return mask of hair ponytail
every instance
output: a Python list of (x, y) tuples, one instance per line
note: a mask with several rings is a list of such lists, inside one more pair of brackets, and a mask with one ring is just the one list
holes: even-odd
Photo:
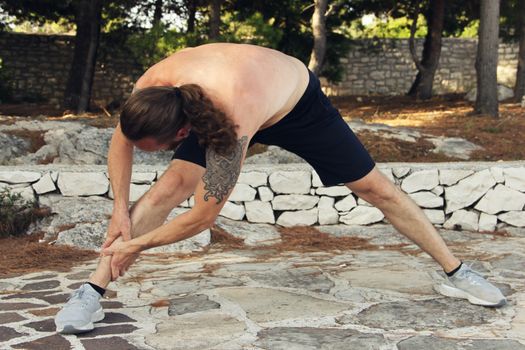
[(201, 87), (195, 84), (188, 84), (178, 87), (181, 95), (181, 108), (183, 113), (191, 125), (191, 129), (197, 136), (201, 146), (214, 149), (218, 153), (225, 154), (234, 149), (237, 142), (237, 136), (235, 130), (237, 126), (227, 116), (223, 111), (215, 107), (212, 102), (206, 95)]
[(138, 90), (127, 100), (123, 107), (120, 118), (122, 132), (130, 140), (137, 141), (145, 137), (153, 137), (161, 143), (171, 143), (180, 129), (189, 123), (193, 132), (197, 135), (200, 145), (214, 149), (217, 153), (225, 154), (234, 149), (237, 142), (236, 127), (232, 120), (228, 118), (224, 112), (214, 106), (212, 102), (206, 95), (200, 86), (192, 83), (178, 87), (155, 86)]

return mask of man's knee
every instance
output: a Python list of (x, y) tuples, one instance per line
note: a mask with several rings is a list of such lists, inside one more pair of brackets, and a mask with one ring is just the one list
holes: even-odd
[(375, 167), (371, 172), (361, 179), (350, 183), (346, 184), (357, 196), (375, 206), (380, 207), (382, 203), (390, 202), (395, 200), (399, 194), (399, 189), (383, 174)]

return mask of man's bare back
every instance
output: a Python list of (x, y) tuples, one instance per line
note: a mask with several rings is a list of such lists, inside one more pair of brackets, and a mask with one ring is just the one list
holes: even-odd
[[(142, 77), (137, 81), (136, 88), (140, 89), (153, 86), (180, 86), (186, 84), (199, 84), (213, 102), (215, 106), (221, 109), (238, 124), (253, 130), (260, 130), (275, 124), (291, 111), (303, 94), (309, 82), (308, 70), (302, 62), (295, 58), (284, 54), (275, 50), (251, 45), (222, 43), (215, 43), (192, 48), (184, 49), (175, 53), (148, 69)], [(253, 103), (254, 100), (257, 105), (257, 112), (249, 116), (239, 112), (238, 106), (244, 103)]]

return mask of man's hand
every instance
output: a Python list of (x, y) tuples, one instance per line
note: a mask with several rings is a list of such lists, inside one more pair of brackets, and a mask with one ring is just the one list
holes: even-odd
[(140, 250), (137, 246), (132, 244), (128, 240), (127, 242), (119, 240), (113, 243), (110, 247), (104, 248), (101, 252), (101, 256), (112, 256), (111, 261), (111, 280), (114, 281), (119, 277), (123, 276), (130, 266), (139, 256)]
[(112, 217), (109, 225), (106, 239), (102, 246), (103, 249), (109, 247), (117, 238), (121, 236), (124, 241), (129, 241), (131, 238), (131, 221), (129, 215), (127, 211), (120, 213), (114, 213)]

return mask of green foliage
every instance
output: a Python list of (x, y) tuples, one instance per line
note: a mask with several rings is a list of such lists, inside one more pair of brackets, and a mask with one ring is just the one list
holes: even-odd
[(180, 49), (191, 46), (195, 46), (203, 42), (201, 34), (197, 33), (191, 33), (187, 34), (181, 33), (174, 29), (168, 29), (164, 24), (159, 24), (149, 29), (133, 33), (128, 36), (126, 43), (127, 48), (132, 52), (136, 60), (146, 69), (174, 52)]
[(18, 236), (25, 233), (30, 224), (36, 220), (38, 216), (35, 212), (37, 205), (36, 203), (23, 200), (19, 193), (12, 193), (7, 189), (5, 189), (0, 192), (0, 237), (14, 236)]
[(477, 38), (478, 34), (480, 20), (478, 19), (475, 20), (473, 20), (467, 24), (459, 34), (458, 37), (465, 38)]
[(75, 26), (70, 22), (64, 19), (60, 19), (56, 21), (46, 20), (40, 23), (35, 23), (28, 21), (23, 21), (13, 26), (12, 31), (15, 32), (27, 33), (44, 34), (73, 34), (75, 30)]
[(224, 29), (222, 39), (227, 42), (244, 43), (259, 45), (267, 47), (276, 48), (283, 35), (283, 31), (273, 26), (274, 22), (274, 19), (265, 20), (260, 12), (256, 12), (242, 21), (239, 20), (239, 15), (238, 11), (233, 13), (225, 13), (222, 17), (222, 21), (224, 24)]
[[(363, 25), (363, 24), (360, 18), (351, 22), (350, 26), (347, 30), (349, 37), (354, 38), (410, 38), (410, 29), (412, 22), (406, 17), (396, 18), (386, 17), (384, 18), (376, 18), (373, 22), (368, 25)], [(421, 14), (418, 16), (417, 27), (415, 37), (420, 38), (425, 37), (427, 33), (427, 26), (425, 17)]]

